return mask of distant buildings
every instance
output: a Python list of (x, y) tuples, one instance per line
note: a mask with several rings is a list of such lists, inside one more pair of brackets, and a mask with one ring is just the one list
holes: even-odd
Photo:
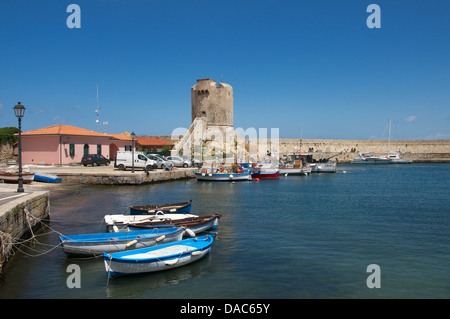
[[(111, 134), (101, 133), (69, 125), (55, 125), (22, 133), (22, 160), (24, 164), (63, 165), (74, 163), (80, 163), (83, 155), (92, 154), (100, 154), (114, 161), (117, 151), (127, 151), (132, 150), (132, 137), (128, 134)], [(170, 149), (174, 144), (155, 138), (143, 138), (137, 137), (135, 140), (135, 148), (148, 152), (161, 152), (165, 145)]]
[(82, 156), (88, 154), (100, 154), (113, 160), (118, 150), (131, 150), (132, 141), (131, 137), (123, 134), (106, 134), (93, 131), (69, 125), (55, 125), (22, 133), (22, 159), (24, 164), (45, 164), (62, 165), (81, 162)]

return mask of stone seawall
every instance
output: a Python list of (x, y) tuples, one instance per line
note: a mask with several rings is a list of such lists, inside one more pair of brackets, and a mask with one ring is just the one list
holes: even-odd
[(349, 161), (355, 157), (360, 152), (371, 152), (376, 156), (386, 155), (388, 151), (388, 144), (390, 151), (400, 151), (401, 158), (410, 158), (415, 160), (442, 159), (450, 159), (450, 140), (391, 140), (390, 143), (388, 141), (364, 140), (339, 140), (317, 139), (279, 139), (279, 150), (281, 155), (297, 152), (310, 153), (318, 157), (329, 157), (341, 161)]
[(35, 228), (40, 225), (41, 219), (48, 219), (50, 211), (49, 195), (49, 191), (36, 191), (29, 194), (26, 194), (8, 202), (0, 205), (0, 272), (6, 262), (13, 253), (15, 244), (17, 243)]
[(69, 183), (99, 185), (137, 185), (153, 183), (166, 181), (186, 179), (196, 177), (191, 169), (184, 170), (178, 170), (170, 171), (158, 170), (148, 172), (148, 174), (142, 171), (136, 171), (135, 173), (118, 171), (104, 172), (90, 172), (58, 173), (58, 176), (62, 178), (63, 183)]

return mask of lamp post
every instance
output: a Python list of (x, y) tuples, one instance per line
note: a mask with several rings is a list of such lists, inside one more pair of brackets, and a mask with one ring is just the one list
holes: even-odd
[(134, 140), (136, 136), (134, 132), (134, 130), (131, 134), (132, 142), (132, 173), (134, 173)]
[(15, 113), (15, 115), (18, 119), (19, 132), (18, 145), (18, 156), (19, 168), (18, 187), (17, 192), (24, 192), (23, 186), (22, 167), (22, 157), (21, 136), (21, 118), (24, 116), (25, 108), (21, 103), (22, 102), (18, 102), (18, 104), (13, 108)]

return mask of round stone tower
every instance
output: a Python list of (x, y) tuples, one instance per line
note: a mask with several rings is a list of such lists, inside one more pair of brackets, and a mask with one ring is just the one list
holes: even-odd
[(223, 83), (216, 84), (216, 82), (211, 79), (198, 79), (196, 85), (191, 88), (192, 120), (198, 117), (207, 117), (207, 126), (233, 127), (233, 90), (230, 85)]

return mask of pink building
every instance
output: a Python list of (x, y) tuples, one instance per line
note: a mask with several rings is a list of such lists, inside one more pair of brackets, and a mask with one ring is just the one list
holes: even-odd
[(88, 154), (100, 154), (114, 161), (117, 151), (131, 150), (132, 141), (131, 137), (121, 134), (105, 134), (76, 127), (69, 125), (55, 125), (50, 127), (24, 132), (22, 134), (22, 162), (25, 164), (46, 164), (63, 165), (73, 163), (80, 163), (83, 155)]

